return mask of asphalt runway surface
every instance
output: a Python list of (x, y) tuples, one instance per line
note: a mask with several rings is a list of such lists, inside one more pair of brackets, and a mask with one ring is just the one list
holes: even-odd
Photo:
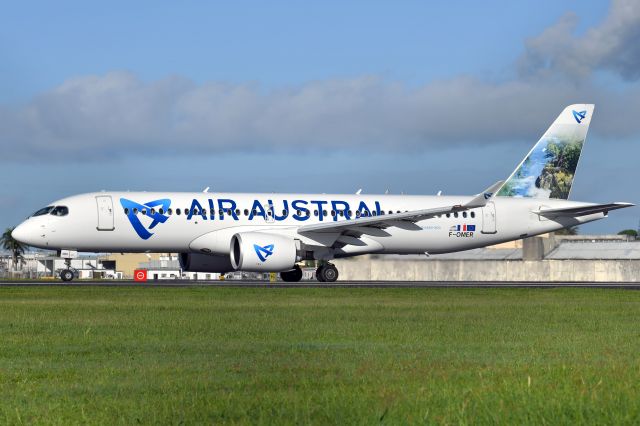
[(181, 280), (159, 281), (136, 282), (132, 280), (121, 280), (115, 281), (107, 280), (63, 282), (59, 280), (41, 280), (37, 281), (0, 281), (0, 287), (54, 286), (75, 287), (123, 287), (127, 286), (140, 287), (234, 287), (261, 288), (556, 288), (565, 287), (580, 288), (625, 289), (640, 290), (640, 283), (602, 282), (459, 282), (393, 281), (340, 281), (332, 283), (322, 283), (315, 281), (303, 281), (295, 283), (256, 281), (229, 280), (225, 281), (195, 281)]

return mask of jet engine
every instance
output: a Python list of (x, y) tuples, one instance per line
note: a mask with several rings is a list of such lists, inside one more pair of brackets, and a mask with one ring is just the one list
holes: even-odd
[(186, 271), (195, 272), (200, 272), (223, 273), (233, 271), (234, 269), (231, 264), (229, 256), (208, 255), (196, 253), (179, 253), (179, 261), (182, 269)]
[(255, 232), (245, 232), (234, 234), (231, 240), (230, 255), (232, 266), (237, 270), (257, 272), (279, 272), (291, 270), (299, 259), (297, 255), (297, 247), (296, 242), (293, 238), (285, 236), (267, 233)]

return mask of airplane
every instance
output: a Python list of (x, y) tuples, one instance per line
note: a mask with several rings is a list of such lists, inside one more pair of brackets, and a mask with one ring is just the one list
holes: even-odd
[[(77, 195), (56, 201), (34, 213), (12, 231), (13, 238), (30, 246), (55, 250), (60, 253), (95, 252), (177, 252), (184, 271), (225, 273), (232, 271), (279, 272), (283, 281), (292, 282), (302, 280), (302, 271), (298, 263), (308, 260), (322, 261), (316, 271), (317, 281), (334, 283), (340, 273), (330, 260), (367, 254), (435, 254), (467, 250), (542, 234), (605, 218), (609, 211), (634, 206), (629, 203), (596, 204), (568, 200), (574, 177), (594, 108), (594, 104), (577, 104), (566, 107), (507, 179), (496, 183), (474, 196), (430, 196), (345, 194), (263, 194), (202, 192), (198, 193), (132, 192), (100, 192)], [(65, 257), (67, 268), (59, 273), (63, 281), (73, 280), (74, 272), (70, 267), (70, 257)]]

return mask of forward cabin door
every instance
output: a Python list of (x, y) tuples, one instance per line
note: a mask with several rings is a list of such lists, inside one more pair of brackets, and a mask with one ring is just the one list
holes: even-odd
[(106, 195), (104, 196), (96, 196), (97, 209), (98, 213), (98, 217), (97, 230), (102, 231), (114, 231), (114, 219), (113, 204), (111, 196)]
[(495, 206), (493, 202), (489, 201), (482, 209), (483, 214), (482, 221), (482, 233), (489, 234), (493, 234), (497, 232), (496, 227), (496, 213)]

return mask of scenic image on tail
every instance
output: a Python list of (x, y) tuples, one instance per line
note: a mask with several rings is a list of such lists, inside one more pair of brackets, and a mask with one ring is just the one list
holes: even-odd
[(564, 199), (568, 199), (581, 152), (587, 133), (594, 105), (585, 105), (572, 105), (566, 108), (512, 174), (499, 191), (497, 195), (501, 196)]

